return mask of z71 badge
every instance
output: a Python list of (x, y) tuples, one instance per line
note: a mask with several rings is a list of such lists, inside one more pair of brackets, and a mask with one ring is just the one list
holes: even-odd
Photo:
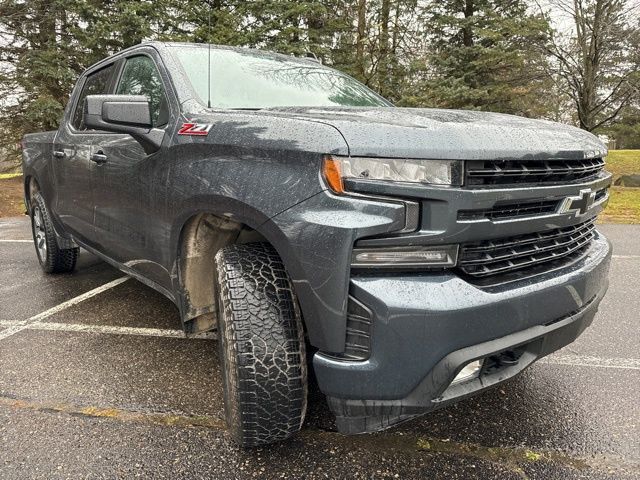
[(183, 123), (178, 131), (178, 135), (186, 135), (207, 136), (212, 127), (212, 124)]

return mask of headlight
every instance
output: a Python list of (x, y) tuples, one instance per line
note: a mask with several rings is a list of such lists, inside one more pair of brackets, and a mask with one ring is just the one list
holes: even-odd
[(446, 245), (444, 246), (421, 246), (399, 247), (373, 248), (361, 248), (357, 247), (353, 249), (352, 254), (351, 266), (354, 268), (370, 268), (374, 267), (378, 268), (401, 267), (438, 267), (442, 268), (456, 266), (458, 249), (457, 245)]
[(333, 191), (337, 193), (344, 193), (344, 179), (385, 181), (392, 182), (417, 183), (436, 185), (462, 185), (462, 162), (453, 160), (426, 160), (408, 159), (329, 156), (325, 158), (323, 166), (323, 173), (326, 180)]

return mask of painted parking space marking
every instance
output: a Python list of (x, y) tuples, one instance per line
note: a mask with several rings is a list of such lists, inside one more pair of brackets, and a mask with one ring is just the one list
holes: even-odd
[(33, 240), (27, 239), (0, 239), (0, 243), (33, 243)]
[(613, 369), (621, 369), (640, 370), (640, 359), (632, 358), (606, 358), (583, 355), (554, 355), (541, 359), (539, 363), (547, 364), (571, 366), (584, 367), (606, 368)]
[[(191, 336), (186, 336), (182, 330), (174, 329), (165, 329), (138, 327), (81, 324), (71, 323), (59, 323), (38, 321), (32, 323), (28, 321), (0, 320), (0, 326), (8, 329), (50, 331), (81, 333), (124, 335), (170, 338), (205, 340), (215, 340), (217, 336), (215, 331)], [(570, 355), (553, 355), (542, 359), (537, 363), (552, 365), (614, 369), (640, 370), (640, 359), (632, 358), (607, 358), (592, 356), (568, 354)], [(1, 335), (6, 331), (0, 333), (0, 339), (5, 338)]]
[(125, 335), (156, 337), (172, 338), (213, 339), (217, 338), (214, 332), (207, 332), (187, 337), (182, 330), (176, 329), (165, 329), (138, 327), (133, 327), (102, 325), (97, 325), (70, 323), (38, 322), (28, 324), (24, 321), (0, 320), (0, 327), (15, 327), (24, 326), (26, 330), (54, 331), (104, 334)]
[(30, 318), (22, 322), (21, 324), (10, 327), (0, 333), (0, 341), (19, 332), (34, 324), (43, 320), (59, 312), (95, 296), (120, 284), (126, 281), (130, 278), (125, 276), (112, 281), (62, 303)]
[(617, 259), (639, 259), (640, 257), (640, 255), (612, 255), (612, 258)]
[(145, 336), (155, 337), (186, 338), (182, 330), (135, 327), (125, 327), (102, 325), (97, 325), (44, 322), (36, 322), (31, 324), (27, 324), (23, 321), (4, 321), (0, 320), (0, 327), (17, 327), (24, 326), (29, 330), (57, 331), (74, 332), (81, 332), (105, 334), (115, 334)]

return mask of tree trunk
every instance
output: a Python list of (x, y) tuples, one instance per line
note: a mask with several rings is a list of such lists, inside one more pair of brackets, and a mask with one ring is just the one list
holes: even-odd
[(378, 78), (379, 90), (382, 96), (386, 96), (390, 86), (388, 76), (389, 52), (389, 28), (390, 6), (390, 0), (383, 0), (382, 3), (380, 19), (381, 27), (379, 42), (379, 49), (380, 55), (378, 67)]
[[(33, 46), (36, 51), (44, 51), (50, 49), (52, 45), (58, 45), (56, 24), (59, 19), (61, 13), (57, 8), (56, 4), (51, 5), (49, 2), (42, 2), (40, 6), (36, 11), (39, 18), (39, 23), (37, 39), (37, 44)], [(66, 103), (67, 94), (59, 83), (56, 77), (43, 76), (40, 81), (46, 93), (62, 104)]]
[(464, 25), (462, 32), (463, 39), (463, 43), (465, 47), (470, 47), (474, 45), (473, 32), (472, 27), (470, 23), (470, 19), (474, 16), (475, 8), (473, 0), (465, 0), (464, 9), (463, 15), (467, 21)]
[(574, 20), (576, 28), (576, 37), (578, 48), (580, 49), (579, 56), (581, 62), (582, 78), (582, 83), (578, 89), (578, 116), (580, 128), (590, 131), (594, 129), (597, 123), (598, 100), (597, 87), (600, 68), (599, 60), (601, 53), (600, 37), (606, 21), (604, 17), (606, 10), (606, 3), (610, 3), (610, 0), (596, 0), (593, 11), (585, 11), (582, 2), (574, 0)]
[(364, 57), (364, 45), (366, 37), (366, 9), (367, 7), (366, 0), (358, 0), (357, 19), (356, 60), (356, 70), (361, 80), (365, 80), (366, 67)]

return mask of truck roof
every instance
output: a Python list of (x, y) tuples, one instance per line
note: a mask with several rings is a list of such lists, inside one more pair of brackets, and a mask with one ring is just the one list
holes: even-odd
[(227, 50), (241, 52), (250, 52), (255, 55), (291, 60), (298, 60), (302, 62), (307, 62), (320, 63), (317, 58), (311, 57), (297, 57), (292, 55), (288, 55), (265, 50), (243, 47), (203, 43), (187, 42), (172, 42), (150, 41), (146, 41), (114, 53), (90, 66), (83, 73), (83, 75), (92, 70), (98, 67), (103, 63), (114, 57), (142, 47), (148, 46), (160, 51), (168, 47), (172, 48), (181, 47), (193, 47), (210, 48), (213, 50)]

